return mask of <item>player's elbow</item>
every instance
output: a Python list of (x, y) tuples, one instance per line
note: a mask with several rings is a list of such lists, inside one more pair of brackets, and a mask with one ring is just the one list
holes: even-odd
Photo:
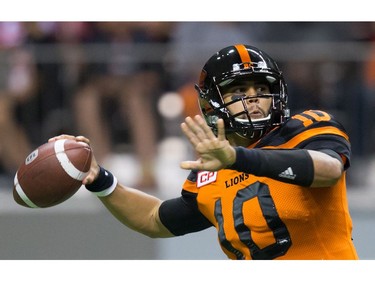
[(311, 186), (312, 187), (327, 187), (335, 185), (340, 179), (342, 176), (344, 169), (343, 170), (343, 165), (339, 160), (329, 156), (326, 156), (329, 158), (325, 158), (325, 160), (319, 163), (315, 162), (314, 169), (315, 171), (314, 176), (314, 180)]
[(148, 237), (149, 238), (153, 239), (160, 238), (167, 238), (174, 237), (174, 235), (164, 229), (159, 229), (156, 231), (138, 231), (142, 234)]
[(153, 239), (158, 238), (167, 238), (175, 236), (164, 226), (159, 217), (159, 208), (154, 208), (150, 215), (149, 219), (143, 226), (138, 229), (138, 233), (139, 232), (148, 237)]

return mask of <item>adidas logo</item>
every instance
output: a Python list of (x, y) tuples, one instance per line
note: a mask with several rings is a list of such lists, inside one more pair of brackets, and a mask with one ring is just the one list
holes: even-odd
[(296, 176), (296, 174), (294, 174), (292, 169), (293, 168), (289, 167), (287, 169), (278, 175), (280, 177), (289, 179), (294, 180)]

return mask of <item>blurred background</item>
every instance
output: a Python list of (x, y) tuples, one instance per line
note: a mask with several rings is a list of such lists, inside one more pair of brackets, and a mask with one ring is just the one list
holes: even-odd
[(124, 184), (135, 187), (165, 199), (179, 195), (188, 172), (179, 169), (179, 161), (196, 158), (190, 146), (182, 136), (179, 126), (185, 116), (199, 113), (194, 87), (201, 69), (208, 58), (225, 46), (240, 43), (253, 45), (262, 49), (277, 61), (284, 74), (289, 89), (289, 104), (293, 114), (306, 109), (323, 109), (335, 115), (347, 129), (352, 145), (352, 165), (348, 172), (348, 197), (354, 226), (353, 239), (361, 259), (375, 259), (375, 244), (371, 241), (375, 234), (375, 146), (375, 22), (112, 22), (44, 22), (0, 22), (0, 259), (226, 259), (219, 248), (214, 229), (184, 237), (152, 240), (126, 229), (110, 215), (97, 199), (83, 188), (69, 200), (55, 207), (41, 210), (28, 209), (17, 205), (12, 199), (13, 178), (18, 167), (30, 152), (53, 136), (63, 133), (89, 137), (99, 162), (114, 173)]

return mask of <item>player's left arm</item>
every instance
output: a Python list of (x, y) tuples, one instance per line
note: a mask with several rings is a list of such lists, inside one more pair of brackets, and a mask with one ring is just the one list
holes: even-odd
[(187, 117), (181, 127), (184, 133), (191, 143), (200, 157), (197, 161), (183, 161), (180, 168), (212, 171), (216, 171), (222, 169), (227, 168), (259, 176), (272, 178), (280, 181), (307, 187), (325, 187), (334, 185), (342, 175), (344, 168), (343, 161), (341, 161), (341, 156), (332, 150), (321, 151), (306, 149), (249, 149), (242, 147), (234, 147), (226, 140), (223, 120), (218, 120), (218, 134), (216, 137), (200, 115), (193, 118)]

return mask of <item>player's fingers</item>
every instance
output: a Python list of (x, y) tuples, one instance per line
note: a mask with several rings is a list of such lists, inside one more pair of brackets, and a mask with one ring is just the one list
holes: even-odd
[(93, 154), (90, 169), (88, 175), (84, 179), (82, 183), (85, 185), (88, 184), (92, 183), (98, 176), (99, 174), (100, 168), (96, 160), (94, 155)]
[(91, 184), (96, 179), (97, 175), (94, 173), (90, 171), (90, 172), (87, 177), (83, 179), (82, 184), (84, 185)]
[(200, 160), (196, 161), (183, 161), (180, 163), (180, 167), (183, 169), (190, 170), (195, 170), (193, 169), (199, 170), (203, 170), (203, 165)]
[(225, 128), (224, 121), (223, 119), (219, 119), (217, 122), (217, 126), (218, 130), (217, 136), (219, 141), (223, 141), (226, 140), (225, 132)]
[(187, 124), (188, 123), (184, 123), (186, 122), (182, 123), (180, 127), (181, 127), (182, 131), (193, 146), (196, 147), (200, 141), (196, 136), (195, 134), (190, 128)]
[(87, 138), (83, 136), (78, 136), (74, 138), (78, 141), (84, 142), (90, 145), (90, 140)]
[(185, 118), (185, 123), (187, 127), (187, 128), (190, 132), (189, 131), (191, 137), (193, 134), (195, 138), (199, 141), (203, 141), (208, 138), (207, 137), (204, 130), (201, 127), (196, 121), (196, 120), (190, 117)]
[(191, 117), (189, 120), (189, 124), (191, 128), (194, 132), (198, 139), (202, 142), (204, 142), (208, 140), (216, 140), (216, 136), (203, 118), (203, 117), (199, 115), (195, 115), (193, 120)]
[(63, 134), (56, 136), (49, 139), (48, 142), (56, 141), (62, 139), (67, 139), (74, 140), (82, 142), (84, 142), (90, 145), (90, 140), (87, 138), (83, 136), (75, 136), (66, 134)]
[(74, 140), (76, 137), (72, 135), (62, 134), (61, 135), (53, 137), (48, 140), (48, 142), (55, 141), (62, 139), (69, 139)]
[(213, 140), (217, 138), (211, 129), (207, 124), (205, 120), (200, 115), (196, 115), (194, 118), (196, 122), (202, 130), (204, 133), (206, 140), (207, 138)]

